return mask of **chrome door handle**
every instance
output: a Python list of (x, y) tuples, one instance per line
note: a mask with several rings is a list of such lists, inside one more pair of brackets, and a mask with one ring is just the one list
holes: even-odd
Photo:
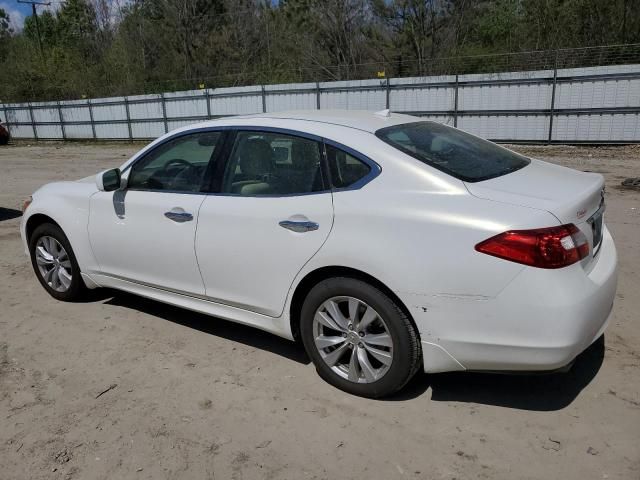
[(164, 216), (173, 221), (180, 223), (182, 223), (193, 220), (193, 215), (181, 209), (172, 209), (172, 210), (164, 213)]
[(320, 224), (310, 221), (296, 221), (286, 220), (281, 222), (280, 220), (279, 225), (284, 228), (296, 232), (301, 233), (318, 230)]

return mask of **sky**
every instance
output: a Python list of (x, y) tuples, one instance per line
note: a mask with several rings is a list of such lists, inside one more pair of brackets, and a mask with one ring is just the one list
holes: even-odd
[[(0, 8), (7, 12), (11, 20), (12, 28), (16, 31), (22, 30), (25, 18), (31, 15), (32, 12), (30, 4), (25, 4), (19, 3), (15, 0), (0, 0)], [(60, 7), (62, 2), (52, 0), (50, 6), (37, 6), (38, 14), (46, 9), (54, 11)], [(50, 0), (36, 0), (45, 2)]]
[[(0, 0), (0, 8), (4, 9), (9, 15), (13, 29), (17, 32), (22, 30), (26, 18), (32, 15), (32, 8), (30, 4), (20, 3), (16, 0)], [(46, 10), (54, 12), (60, 9), (65, 4), (64, 0), (34, 0), (43, 3), (50, 3), (50, 6), (40, 5), (36, 6), (39, 15)], [(119, 10), (128, 4), (131, 0), (106, 0), (111, 10), (111, 19), (114, 23), (118, 17)], [(88, 3), (96, 4), (92, 0), (88, 0)]]
[[(23, 27), (25, 18), (32, 14), (31, 4), (18, 3), (17, 0), (0, 0), (0, 8), (5, 10), (9, 15), (13, 29), (16, 31), (21, 31)], [(62, 0), (35, 0), (45, 3), (50, 2), (51, 6), (37, 6), (38, 15), (45, 10), (57, 11), (65, 2)], [(111, 4), (117, 11), (117, 6), (122, 6), (126, 5), (128, 0), (111, 0)], [(272, 5), (278, 5), (279, 0), (270, 0)]]

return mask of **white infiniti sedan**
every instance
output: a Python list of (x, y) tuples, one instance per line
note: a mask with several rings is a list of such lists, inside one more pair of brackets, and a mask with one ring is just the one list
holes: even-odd
[(604, 183), (602, 175), (580, 172), (528, 158), (454, 128), (391, 112), (318, 111), (236, 117), (210, 121), (170, 132), (149, 145), (120, 167), (81, 181), (45, 184), (26, 201), (20, 233), (42, 287), (58, 300), (73, 301), (97, 286), (114, 288), (252, 326), (289, 339), (300, 339), (321, 377), (346, 392), (369, 397), (385, 396), (402, 388), (421, 367), (428, 372), (467, 370), (540, 371), (562, 369), (604, 332), (612, 307), (617, 283), (616, 248), (604, 222)]

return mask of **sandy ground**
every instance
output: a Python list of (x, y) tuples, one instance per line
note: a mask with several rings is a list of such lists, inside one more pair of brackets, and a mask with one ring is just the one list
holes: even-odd
[(0, 479), (121, 479), (208, 478), (229, 479), (287, 478), (534, 479), (640, 479), (640, 250), (640, 192), (618, 188), (623, 178), (640, 175), (640, 148), (517, 147), (531, 155), (580, 169), (602, 172), (607, 178), (607, 220), (620, 252), (620, 280), (613, 318), (605, 339), (581, 355), (570, 373), (550, 376), (508, 376), (472, 373), (419, 375), (400, 396), (378, 402), (346, 395), (321, 381), (300, 346), (258, 331), (121, 293), (105, 292), (85, 305), (55, 302), (38, 284), (20, 244), (17, 214), (23, 199), (46, 181), (76, 179), (121, 163), (138, 145), (23, 144), (0, 149), (0, 436)]

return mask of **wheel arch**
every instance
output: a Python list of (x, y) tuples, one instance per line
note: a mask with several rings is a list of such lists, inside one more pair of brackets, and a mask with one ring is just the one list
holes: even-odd
[(354, 268), (334, 265), (335, 266), (326, 266), (318, 268), (306, 274), (297, 285), (293, 294), (289, 310), (289, 316), (291, 332), (295, 341), (300, 341), (300, 315), (303, 303), (310, 290), (321, 281), (331, 278), (340, 277), (345, 277), (357, 279), (370, 284), (383, 292), (405, 313), (412, 324), (419, 338), (420, 334), (414, 319), (409, 310), (401, 299), (388, 287), (383, 282), (371, 275), (363, 271)]
[(27, 220), (25, 227), (25, 232), (27, 243), (29, 243), (32, 235), (36, 228), (41, 225), (46, 223), (50, 223), (62, 229), (59, 223), (49, 216), (45, 214), (41, 213), (37, 213), (30, 216)]

